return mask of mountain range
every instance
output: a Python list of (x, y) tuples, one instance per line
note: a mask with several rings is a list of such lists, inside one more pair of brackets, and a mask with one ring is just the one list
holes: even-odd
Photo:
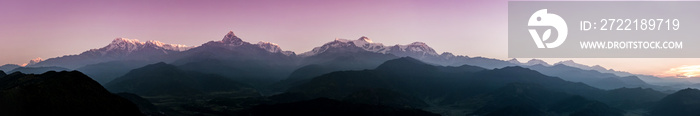
[(696, 115), (700, 113), (700, 99), (698, 99), (700, 96), (700, 90), (696, 89), (692, 89), (688, 88), (689, 89), (684, 89), (669, 95), (660, 100), (658, 104), (654, 105), (650, 112), (651, 116), (691, 116)]
[[(152, 40), (144, 42), (135, 39), (117, 38), (106, 46), (98, 49), (92, 49), (79, 54), (46, 59), (37, 63), (30, 63), (25, 67), (63, 67), (70, 70), (76, 69), (89, 75), (100, 83), (105, 84), (132, 69), (156, 62), (164, 62), (175, 65), (184, 70), (188, 70), (221, 75), (236, 81), (240, 81), (255, 85), (268, 84), (285, 79), (295, 72), (303, 73), (303, 70), (296, 70), (301, 67), (311, 67), (316, 66), (321, 67), (326, 71), (310, 71), (316, 74), (308, 74), (307, 78), (334, 71), (343, 70), (351, 70), (370, 69), (387, 60), (404, 56), (408, 56), (426, 59), (435, 59), (436, 63), (444, 63), (440, 60), (462, 58), (469, 58), (462, 56), (454, 56), (448, 53), (438, 54), (431, 48), (424, 43), (418, 41), (408, 45), (385, 46), (380, 43), (375, 43), (365, 36), (356, 40), (336, 39), (312, 50), (299, 55), (290, 51), (285, 51), (276, 44), (268, 42), (260, 42), (253, 44), (244, 41), (233, 33), (229, 31), (221, 41), (211, 41), (198, 46), (188, 46), (173, 44), (166, 44)], [(462, 65), (458, 63), (453, 65)], [(17, 67), (8, 67), (13, 69)], [(314, 68), (305, 68), (309, 70)], [(258, 72), (264, 70), (265, 72)]]
[[(266, 86), (271, 85), (287, 87), (316, 76), (335, 71), (373, 69), (385, 61), (401, 57), (412, 57), (432, 65), (452, 66), (471, 65), (490, 69), (501, 68), (509, 66), (521, 66), (531, 68), (550, 76), (556, 76), (568, 81), (581, 82), (603, 89), (613, 89), (621, 87), (642, 87), (663, 90), (675, 89), (695, 86), (691, 80), (662, 78), (646, 75), (638, 75), (606, 68), (598, 65), (590, 66), (577, 63), (571, 60), (550, 64), (541, 60), (535, 59), (522, 63), (515, 58), (507, 61), (482, 57), (473, 57), (454, 55), (448, 52), (440, 54), (423, 42), (415, 42), (405, 45), (396, 45), (386, 46), (381, 43), (375, 43), (369, 38), (364, 36), (354, 40), (336, 38), (335, 40), (314, 48), (310, 51), (299, 54), (289, 51), (285, 51), (277, 44), (262, 41), (254, 44), (244, 41), (230, 30), (220, 41), (210, 41), (198, 46), (189, 46), (174, 44), (167, 44), (153, 40), (142, 42), (136, 39), (116, 38), (109, 44), (101, 48), (89, 50), (79, 54), (46, 59), (35, 59), (25, 66), (13, 65), (2, 65), (0, 69), (9, 72), (20, 71), (26, 73), (40, 73), (50, 70), (78, 70), (88, 75), (103, 85), (109, 82), (133, 69), (157, 62), (163, 62), (174, 65), (184, 70), (220, 75), (233, 80), (256, 86)], [(569, 72), (576, 72), (581, 75), (568, 75), (563, 69)]]
[[(150, 115), (277, 115), (270, 110), (302, 115), (323, 115), (310, 113), (322, 113), (338, 115), (349, 115), (348, 111), (357, 112), (361, 115), (402, 115), (406, 114), (425, 115), (494, 115), (604, 115), (616, 116), (636, 114), (640, 111), (651, 111), (640, 115), (665, 115), (676, 111), (667, 107), (696, 100), (695, 98), (677, 97), (694, 95), (693, 89), (674, 92), (675, 88), (650, 84), (635, 75), (625, 76), (597, 71), (605, 69), (599, 66), (588, 67), (569, 60), (551, 65), (543, 61), (535, 59), (524, 63), (514, 60), (505, 61), (480, 57), (455, 56), (448, 53), (438, 54), (424, 43), (417, 42), (407, 45), (384, 46), (380, 43), (373, 43), (367, 36), (354, 40), (337, 39), (306, 53), (298, 54), (282, 50), (279, 46), (268, 42), (248, 43), (230, 32), (220, 41), (211, 41), (199, 46), (189, 47), (157, 44), (122, 39), (101, 49), (112, 52), (95, 52), (100, 49), (88, 51), (104, 55), (85, 55), (85, 57), (112, 57), (116, 59), (77, 66), (77, 71), (54, 72), (49, 70), (74, 70), (60, 65), (36, 66), (48, 61), (75, 61), (67, 57), (51, 58), (26, 67), (16, 67), (7, 74), (0, 72), (0, 86), (34, 90), (32, 86), (56, 88), (51, 91), (68, 93), (46, 93), (48, 94), (82, 95), (80, 91), (102, 94), (100, 99), (121, 102), (104, 104), (120, 104), (111, 109), (128, 109)], [(36, 94), (10, 93), (15, 89), (2, 89), (11, 92), (0, 100), (16, 100), (18, 95), (41, 99), (51, 99), (71, 101), (73, 97), (39, 98)], [(692, 110), (684, 110), (682, 114), (691, 114)], [(697, 104), (686, 104), (690, 109)], [(141, 56), (146, 54), (162, 56)], [(19, 72), (27, 72), (36, 74), (23, 74)], [(84, 57), (80, 54), (72, 57)], [(108, 92), (120, 93), (115, 95)], [(70, 104), (62, 102), (57, 104)]]
[[(659, 78), (647, 75), (638, 75), (597, 66), (591, 66), (580, 64), (570, 60), (551, 64), (538, 59), (533, 59), (523, 63), (515, 59), (505, 61), (491, 58), (454, 55), (448, 52), (439, 54), (425, 43), (415, 42), (405, 45), (383, 45), (363, 36), (357, 39), (335, 39), (311, 50), (300, 54), (282, 49), (279, 45), (269, 42), (248, 43), (230, 31), (220, 40), (207, 42), (198, 46), (167, 44), (152, 40), (144, 42), (135, 39), (117, 38), (104, 47), (89, 50), (79, 54), (46, 59), (33, 59), (25, 66), (11, 64), (0, 66), (0, 76), (17, 74), (38, 75), (53, 71), (81, 71), (80, 77), (89, 77), (110, 92), (120, 93), (139, 106), (143, 113), (157, 115), (165, 114), (206, 115), (265, 114), (256, 111), (287, 107), (291, 104), (299, 105), (332, 103), (355, 107), (359, 104), (382, 106), (376, 108), (399, 109), (390, 111), (412, 111), (407, 109), (419, 109), (445, 115), (507, 115), (511, 114), (532, 115), (554, 114), (559, 115), (619, 115), (632, 113), (636, 110), (652, 111), (652, 114), (662, 114), (657, 102), (677, 102), (663, 99), (681, 99), (665, 96), (683, 87), (694, 86), (691, 80)], [(256, 107), (260, 105), (269, 105), (272, 107)], [(694, 99), (683, 99), (680, 101), (690, 101)]]
[[(679, 115), (694, 114), (693, 108), (698, 107), (693, 101), (700, 101), (699, 97), (694, 97), (700, 90), (686, 89), (670, 94), (647, 88), (620, 88), (609, 90), (601, 89), (584, 83), (568, 81), (559, 77), (552, 76), (521, 66), (513, 66), (491, 69), (468, 65), (456, 66), (443, 66), (432, 64), (410, 57), (402, 57), (388, 60), (371, 69), (359, 70), (335, 71), (306, 79), (298, 84), (289, 86), (283, 93), (266, 95), (257, 91), (265, 89), (244, 84), (222, 76), (181, 69), (179, 66), (162, 62), (149, 64), (129, 71), (125, 74), (106, 84), (104, 88), (87, 76), (77, 71), (49, 72), (41, 74), (24, 74), (17, 72), (8, 75), (0, 71), (0, 86), (6, 89), (0, 89), (0, 102), (14, 104), (27, 104), (27, 107), (9, 108), (15, 105), (0, 105), (11, 114), (31, 114), (24, 111), (45, 105), (39, 109), (50, 109), (59, 113), (72, 113), (76, 110), (58, 108), (72, 103), (65, 108), (91, 107), (94, 111), (130, 113), (139, 112), (150, 115), (274, 115), (283, 114), (317, 115), (437, 115), (493, 115), (605, 115), (610, 116), (633, 115)], [(39, 99), (65, 101), (41, 105), (30, 105), (38, 100), (20, 100), (26, 97)], [(130, 92), (128, 93), (110, 94), (107, 90), (114, 92)], [(98, 114), (98, 112), (83, 112), (83, 114)], [(45, 93), (31, 93), (38, 91), (48, 91)], [(685, 108), (669, 108), (680, 105)], [(109, 105), (92, 106), (96, 104), (113, 104)], [(76, 97), (84, 95), (93, 97)], [(651, 111), (646, 113), (637, 111)]]
[[(410, 57), (403, 57), (384, 62), (377, 68), (370, 70), (338, 71), (315, 77), (301, 84), (292, 87), (284, 93), (273, 96), (270, 98), (292, 101), (308, 100), (318, 98), (328, 98), (338, 100), (346, 100), (358, 103), (380, 104), (397, 107), (420, 108), (444, 115), (504, 115), (508, 114), (531, 115), (557, 114), (618, 115), (626, 114), (624, 110), (637, 109), (639, 104), (659, 100), (661, 97), (645, 97), (637, 99), (633, 102), (626, 102), (630, 99), (618, 99), (630, 96), (620, 93), (640, 93), (637, 95), (662, 96), (667, 94), (649, 89), (636, 89), (604, 90), (581, 83), (567, 81), (557, 77), (548, 76), (531, 69), (516, 66), (493, 69), (488, 69), (467, 65), (457, 67), (451, 66), (435, 66)], [(375, 99), (393, 98), (380, 102)], [(568, 107), (568, 109), (557, 109), (555, 108)], [(572, 101), (581, 104), (571, 104)], [(370, 92), (372, 91), (385, 91), (383, 92)], [(443, 108), (447, 105), (451, 108)], [(421, 104), (432, 104), (426, 106)]]
[(76, 69), (83, 66), (93, 64), (111, 61), (122, 60), (156, 60), (164, 58), (164, 56), (168, 54), (172, 54), (187, 50), (193, 48), (184, 45), (170, 44), (165, 44), (161, 42), (152, 40), (145, 42), (141, 42), (135, 39), (121, 38), (115, 38), (111, 43), (104, 47), (96, 49), (92, 49), (81, 53), (76, 55), (68, 55), (54, 58), (50, 58), (40, 62), (32, 64), (28, 64), (27, 67), (39, 67), (54, 66), (63, 67), (71, 69)]

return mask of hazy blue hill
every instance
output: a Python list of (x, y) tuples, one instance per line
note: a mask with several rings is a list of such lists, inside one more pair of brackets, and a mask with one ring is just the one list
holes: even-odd
[(50, 71), (69, 71), (71, 70), (66, 68), (60, 67), (51, 66), (49, 67), (20, 67), (16, 68), (11, 71), (8, 72), (10, 73), (17, 72), (21, 72), (27, 74), (41, 74)]
[[(394, 59), (399, 57), (389, 54), (385, 54), (366, 51), (360, 48), (349, 45), (352, 47), (333, 47), (328, 49), (322, 53), (307, 57), (301, 60), (301, 65), (310, 65), (315, 64), (334, 68), (336, 71), (345, 70), (354, 70), (371, 69), (375, 68), (384, 62), (388, 60)], [(318, 72), (321, 74), (316, 74), (316, 76), (327, 73), (329, 72)]]
[(460, 63), (452, 63), (458, 65), (467, 65), (483, 67), (489, 69), (500, 68), (510, 66), (516, 66), (516, 65), (506, 61), (491, 58), (479, 57), (473, 57), (465, 60), (459, 59), (456, 61)]
[(553, 66), (548, 66), (538, 65), (528, 66), (528, 68), (539, 71), (540, 72), (547, 75), (560, 77), (561, 79), (577, 82), (588, 82), (600, 79), (611, 77), (617, 77), (616, 75), (607, 73), (601, 73), (597, 71), (593, 70), (585, 70), (560, 64), (557, 64)]
[(632, 85), (632, 86), (636, 85), (641, 86), (645, 86), (649, 85), (649, 84), (639, 78), (640, 77), (634, 76), (628, 76), (624, 77), (620, 77), (620, 81), (621, 80), (624, 82), (628, 85)]
[(315, 64), (310, 64), (312, 65), (307, 65), (299, 68), (293, 71), (287, 79), (283, 80), (284, 81), (297, 81), (301, 80), (310, 79), (317, 76), (328, 73), (336, 71), (342, 71), (342, 69), (333, 69), (333, 67), (323, 65)]
[(437, 72), (458, 73), (473, 73), (487, 69), (479, 67), (468, 65), (464, 65), (456, 67), (450, 66), (446, 67), (442, 66), (434, 66), (413, 58), (411, 57), (403, 57), (396, 59), (390, 60), (385, 62), (376, 68), (375, 70), (379, 70), (384, 71), (395, 73), (408, 74), (408, 75), (422, 72)]
[[(342, 99), (351, 94), (363, 90), (380, 88), (396, 92), (409, 97), (415, 97), (421, 99), (428, 97), (434, 98), (447, 96), (455, 92), (460, 91), (460, 82), (464, 82), (464, 78), (457, 78), (461, 75), (468, 74), (469, 70), (459, 71), (455, 71), (464, 67), (437, 67), (428, 65), (409, 57), (405, 57), (388, 61), (375, 70), (349, 71), (342, 71), (334, 72), (317, 77), (304, 84), (294, 87), (289, 90), (290, 94), (283, 94), (293, 98), (310, 98), (325, 97), (335, 99)], [(393, 69), (385, 69), (381, 67), (394, 67), (388, 65), (402, 65)], [(406, 71), (399, 71), (404, 69), (407, 70), (412, 70), (412, 72)], [(420, 103), (411, 103), (414, 104), (422, 104)]]
[(388, 61), (380, 66), (375, 70), (353, 71), (343, 71), (330, 73), (313, 79), (307, 83), (296, 88), (289, 92), (300, 92), (332, 98), (341, 97), (355, 91), (365, 88), (383, 88), (395, 91), (409, 95), (416, 95), (419, 97), (444, 97), (448, 94), (454, 97), (446, 100), (468, 97), (480, 93), (492, 91), (509, 83), (519, 82), (524, 83), (533, 83), (540, 84), (548, 88), (552, 88), (558, 91), (570, 92), (574, 94), (578, 94), (603, 93), (603, 91), (580, 83), (576, 83), (568, 82), (558, 78), (546, 76), (532, 70), (520, 67), (509, 67), (492, 70), (485, 70), (481, 68), (471, 66), (453, 67), (444, 67), (428, 65), (410, 57), (406, 57)]
[(668, 94), (648, 88), (620, 88), (616, 89), (607, 91), (605, 95), (599, 98), (604, 102), (612, 106), (623, 109), (627, 109), (631, 110), (638, 109), (645, 109), (649, 108), (655, 104), (656, 102), (660, 100)]
[[(435, 72), (438, 68), (438, 67), (431, 65), (425, 63), (419, 60), (415, 59), (411, 57), (401, 57), (401, 58), (390, 60), (385, 62), (377, 67), (375, 70), (384, 71), (395, 73), (409, 74), (419, 74), (425, 72)], [(400, 71), (402, 72), (397, 72)]]
[(595, 70), (586, 70), (569, 66), (562, 64), (557, 64), (553, 66), (535, 65), (526, 67), (535, 70), (549, 76), (553, 76), (558, 77), (565, 80), (575, 82), (581, 82), (597, 88), (609, 90), (614, 89), (625, 87), (632, 88), (638, 87), (651, 88), (658, 90), (669, 90), (670, 88), (661, 86), (651, 85), (647, 83), (635, 76), (620, 77), (614, 74), (608, 73), (602, 73)]
[(217, 75), (208, 74), (204, 74), (196, 72), (184, 71), (172, 65), (162, 63), (158, 63), (149, 65), (133, 70), (126, 74), (105, 85), (106, 88), (113, 92), (127, 92), (145, 96), (168, 95), (183, 96), (204, 94), (214, 92), (241, 92), (237, 94), (257, 94), (257, 92), (248, 85), (238, 83)]
[(392, 54), (402, 57), (408, 56), (419, 59), (420, 60), (430, 64), (434, 64), (446, 66), (459, 66), (466, 65), (482, 67), (487, 69), (504, 68), (502, 67), (513, 66), (517, 66), (517, 64), (514, 64), (507, 61), (492, 58), (480, 57), (457, 56), (453, 55), (452, 53), (446, 52), (439, 55), (409, 54), (404, 54), (392, 52)]
[[(342, 69), (335, 69), (334, 67), (322, 65), (314, 64), (310, 64), (312, 65), (307, 65), (294, 70), (289, 76), (289, 77), (285, 79), (270, 85), (269, 89), (270, 88), (274, 91), (285, 91), (291, 87), (297, 86), (307, 82), (312, 78), (315, 77), (328, 73), (336, 71), (342, 71)], [(321, 72), (325, 72), (326, 73), (321, 73)]]
[[(523, 113), (529, 113), (533, 115), (540, 115), (547, 112), (547, 105), (572, 95), (580, 95), (590, 99), (600, 98), (606, 91), (592, 87), (582, 83), (569, 82), (556, 77), (547, 76), (533, 70), (516, 66), (489, 70), (479, 67), (473, 66), (447, 67), (430, 65), (409, 57), (404, 57), (387, 61), (379, 66), (374, 70), (346, 71), (339, 71), (326, 74), (316, 77), (305, 83), (290, 89), (287, 93), (274, 96), (275, 99), (293, 98), (300, 99), (310, 99), (322, 97), (334, 99), (341, 99), (369, 89), (383, 89), (410, 97), (414, 97), (426, 103), (439, 106), (448, 106), (458, 108), (479, 110), (478, 115), (507, 115), (497, 113), (497, 111), (509, 112), (514, 114)], [(358, 99), (359, 103), (376, 103), (375, 99)], [(406, 103), (421, 103), (415, 101)], [(532, 112), (528, 109), (538, 109)]]
[(31, 74), (13, 73), (0, 79), (0, 111), (4, 116), (25, 115), (90, 115), (113, 116), (136, 115), (142, 115), (136, 106), (132, 102), (113, 94), (109, 92), (92, 79), (81, 73), (76, 71), (66, 72), (67, 71), (59, 72), (50, 71), (39, 75)]
[(506, 85), (510, 83), (525, 83), (538, 84), (545, 88), (549, 89), (553, 91), (557, 91), (575, 95), (581, 95), (585, 97), (591, 98), (595, 98), (595, 96), (604, 93), (604, 91), (587, 85), (582, 83), (578, 83), (566, 81), (556, 77), (547, 76), (533, 70), (517, 66), (512, 67), (507, 67), (498, 69), (481, 71), (474, 74), (473, 78), (467, 81), (472, 85), (485, 90), (493, 90), (501, 87)]
[(587, 99), (583, 97), (576, 95), (573, 96), (564, 92), (554, 91), (550, 88), (546, 88), (538, 84), (524, 83), (512, 83), (491, 92), (471, 98), (468, 102), (463, 102), (468, 106), (478, 108), (472, 115), (501, 116), (538, 116), (547, 114), (548, 115), (580, 115), (578, 114), (593, 115), (621, 116), (624, 112), (624, 111), (609, 106), (601, 102)]
[(358, 91), (350, 94), (345, 97), (342, 101), (354, 103), (359, 103), (375, 105), (382, 105), (403, 108), (423, 108), (429, 106), (425, 102), (420, 99), (411, 96), (407, 96), (390, 90), (384, 89), (367, 89)]
[[(301, 65), (305, 65), (297, 69), (292, 72), (287, 79), (281, 81), (272, 86), (273, 88), (281, 91), (290, 87), (299, 85), (308, 81), (312, 78), (325, 74), (336, 71), (359, 70), (370, 69), (374, 69), (385, 61), (393, 59), (398, 57), (388, 54), (384, 54), (365, 51), (359, 48), (349, 47), (344, 49), (336, 48), (331, 48), (324, 52), (313, 56), (307, 57), (301, 60)], [(352, 48), (356, 49), (358, 50), (353, 50)]]
[(354, 51), (344, 49), (342, 50), (330, 49), (325, 52), (305, 58), (301, 62), (302, 65), (306, 65), (311, 67), (297, 69), (292, 73), (288, 79), (295, 80), (308, 79), (328, 73), (335, 71), (352, 70), (374, 69), (385, 61), (397, 58), (396, 56), (385, 54), (369, 52), (360, 50)]
[(14, 64), (6, 64), (1, 66), (0, 65), (0, 70), (6, 71), (10, 71), (16, 68), (21, 67), (21, 66)]
[(651, 108), (650, 114), (653, 116), (695, 116), (700, 114), (700, 90), (688, 88), (689, 89), (684, 89), (669, 95), (660, 100), (653, 108)]
[(547, 105), (551, 104), (556, 101), (561, 100), (571, 95), (561, 92), (554, 92), (537, 84), (521, 83), (512, 83), (491, 92), (471, 98), (467, 103), (468, 106), (479, 109), (472, 114), (479, 115), (543, 115)]
[(109, 61), (111, 62), (107, 62), (95, 64), (92, 64), (88, 65), (75, 69), (82, 72), (89, 76), (95, 80), (99, 83), (103, 85), (113, 80), (118, 77), (122, 76), (132, 70), (141, 67), (154, 62), (142, 61)]
[(536, 70), (541, 73), (546, 75), (558, 77), (565, 80), (575, 82), (581, 82), (597, 88), (609, 90), (614, 89), (625, 87), (632, 88), (638, 87), (651, 88), (662, 91), (671, 89), (672, 88), (648, 84), (642, 80), (635, 76), (620, 77), (614, 74), (608, 73), (602, 73), (595, 70), (586, 70), (561, 64), (557, 64), (553, 66), (534, 65), (526, 67), (531, 69)]
[(576, 95), (560, 101), (550, 106), (549, 111), (559, 113), (568, 114), (572, 116), (623, 116), (625, 111), (615, 108), (609, 106), (601, 102), (597, 101), (589, 100), (583, 97)]
[(254, 107), (241, 113), (241, 115), (268, 116), (288, 115), (299, 116), (437, 116), (439, 115), (428, 112), (416, 109), (409, 109), (392, 107), (377, 105), (358, 104), (339, 101), (330, 99), (322, 98), (318, 98), (312, 100), (302, 101), (290, 103), (284, 103), (269, 105), (262, 105)]

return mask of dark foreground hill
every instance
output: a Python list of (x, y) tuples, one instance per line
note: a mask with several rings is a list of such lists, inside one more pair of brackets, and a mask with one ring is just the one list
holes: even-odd
[(118, 77), (122, 76), (132, 70), (146, 65), (155, 63), (156, 62), (140, 61), (110, 61), (112, 62), (107, 62), (87, 65), (76, 69), (77, 70), (82, 72), (92, 78), (99, 83), (104, 85), (105, 84), (113, 80)]
[(137, 106), (141, 112), (142, 113), (146, 115), (153, 116), (163, 116), (165, 115), (163, 111), (162, 111), (148, 100), (141, 97), (135, 94), (127, 93), (115, 93), (115, 95), (117, 95), (130, 101), (137, 105)]
[(7, 73), (19, 72), (27, 74), (41, 74), (45, 72), (52, 71), (69, 71), (70, 69), (65, 68), (61, 67), (57, 67), (54, 66), (50, 67), (19, 67), (12, 70)]
[[(312, 79), (305, 83), (289, 89), (288, 93), (278, 95), (270, 98), (283, 100), (296, 99), (311, 99), (323, 97), (333, 99), (351, 101), (355, 103), (378, 104), (390, 106), (417, 108), (425, 108), (427, 103), (427, 108), (442, 107), (438, 109), (453, 108), (459, 110), (470, 109), (464, 114), (481, 115), (499, 115), (518, 114), (524, 115), (567, 114), (575, 113), (582, 114), (621, 115), (625, 112), (619, 109), (613, 108), (599, 101), (606, 91), (589, 86), (585, 84), (566, 81), (556, 77), (547, 76), (533, 70), (516, 66), (490, 70), (478, 67), (466, 65), (457, 67), (433, 66), (409, 57), (401, 58), (387, 61), (373, 70), (347, 71), (332, 72)], [(575, 99), (571, 101), (580, 101), (584, 106), (576, 104), (562, 104), (576, 108), (559, 111), (551, 111), (550, 105), (569, 98), (574, 95), (581, 96), (586, 99)], [(373, 92), (367, 90), (380, 90), (385, 92)], [(436, 111), (447, 115), (446, 112)], [(389, 99), (379, 101), (377, 99)]]
[(689, 89), (684, 89), (677, 92), (669, 95), (660, 100), (651, 110), (650, 114), (653, 116), (695, 116), (700, 115), (700, 90), (696, 89), (692, 89), (688, 88)]
[(64, 71), (60, 72), (49, 71), (45, 73), (36, 75), (32, 74), (13, 73), (1, 78), (0, 79), (0, 111), (3, 116), (26, 115), (88, 115), (111, 116), (131, 116), (142, 115), (136, 105), (126, 99), (120, 97), (109, 92), (93, 80), (80, 72), (75, 71), (69, 72)]
[(238, 83), (221, 76), (181, 70), (173, 65), (162, 63), (159, 63), (148, 65), (141, 68), (135, 69), (124, 75), (106, 84), (105, 87), (106, 88), (113, 92), (128, 92), (143, 96), (149, 96), (170, 95), (177, 96), (198, 95), (207, 94), (215, 92), (223, 94), (235, 94), (239, 95), (243, 94), (256, 96), (258, 93), (248, 85)]
[(311, 100), (289, 103), (285, 103), (270, 105), (262, 105), (254, 107), (241, 113), (241, 115), (262, 116), (281, 116), (285, 115), (294, 116), (440, 116), (437, 114), (435, 114), (421, 110), (415, 109), (408, 109), (391, 107), (379, 105), (358, 104), (354, 103), (345, 102), (324, 98), (319, 98)]

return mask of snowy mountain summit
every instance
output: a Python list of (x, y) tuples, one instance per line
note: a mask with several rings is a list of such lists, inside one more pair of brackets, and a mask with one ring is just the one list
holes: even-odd
[(283, 51), (280, 46), (274, 43), (263, 41), (261, 41), (256, 44), (257, 45), (261, 48), (266, 50), (272, 53), (280, 53), (284, 54), (288, 56), (294, 54), (294, 52), (290, 51)]
[(238, 46), (243, 45), (244, 42), (243, 42), (241, 38), (237, 37), (233, 32), (234, 31), (229, 31), (231, 32), (228, 32), (220, 42), (231, 46)]
[(193, 48), (185, 45), (173, 44), (166, 44), (159, 41), (151, 40), (145, 42), (141, 42), (137, 39), (120, 38), (116, 38), (108, 45), (102, 48), (96, 49), (92, 49), (89, 51), (94, 52), (99, 52), (103, 54), (105, 54), (111, 52), (119, 51), (119, 52), (128, 54), (132, 52), (147, 48), (151, 48), (155, 49), (173, 51), (184, 51)]
[(261, 41), (256, 44), (252, 44), (244, 41), (233, 33), (233, 31), (229, 31), (223, 38), (221, 41), (211, 41), (204, 44), (202, 45), (205, 46), (213, 46), (225, 48), (230, 50), (239, 49), (241, 49), (238, 47), (247, 46), (252, 46), (250, 45), (256, 46), (267, 51), (271, 53), (281, 53), (288, 56), (295, 54), (291, 51), (283, 51), (280, 46), (274, 43), (269, 42)]
[(356, 40), (352, 40), (336, 38), (334, 41), (327, 43), (320, 47), (316, 47), (311, 51), (300, 54), (300, 56), (305, 57), (311, 56), (322, 53), (330, 49), (341, 49), (354, 50), (354, 48), (360, 48), (361, 50), (378, 53), (389, 54), (389, 53), (394, 54), (400, 54), (415, 53), (425, 55), (431, 55), (435, 56), (438, 55), (435, 50), (431, 48), (426, 44), (422, 42), (415, 42), (407, 45), (403, 45), (385, 46), (381, 43), (375, 43), (368, 37), (363, 36)]

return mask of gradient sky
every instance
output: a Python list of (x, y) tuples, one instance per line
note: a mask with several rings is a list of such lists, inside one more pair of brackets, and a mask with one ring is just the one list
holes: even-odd
[[(156, 40), (166, 43), (180, 44), (195, 46), (211, 41), (220, 40), (230, 29), (245, 41), (256, 43), (260, 41), (267, 41), (279, 44), (283, 49), (293, 51), (299, 54), (337, 38), (354, 39), (365, 36), (385, 45), (408, 44), (417, 41), (425, 42), (439, 52), (451, 52), (458, 55), (481, 56), (507, 60), (507, 4), (506, 0), (487, 0), (483, 1), (467, 0), (314, 0), (242, 0), (238, 1), (220, 0), (161, 0), (155, 1), (133, 0), (119, 0), (115, 1), (103, 0), (90, 1), (86, 0), (37, 1), (31, 0), (19, 0), (15, 1), (1, 0), (0, 7), (0, 64), (23, 64), (36, 57), (49, 58), (80, 53), (90, 49), (104, 47), (115, 38), (122, 37), (142, 40)], [(589, 65), (599, 64), (608, 68), (644, 74), (661, 74), (674, 67), (700, 65), (700, 59), (648, 59), (636, 58), (600, 59), (596, 58), (576, 59), (544, 59), (550, 63), (566, 60), (570, 60)], [(530, 59), (518, 59), (524, 62)]]

